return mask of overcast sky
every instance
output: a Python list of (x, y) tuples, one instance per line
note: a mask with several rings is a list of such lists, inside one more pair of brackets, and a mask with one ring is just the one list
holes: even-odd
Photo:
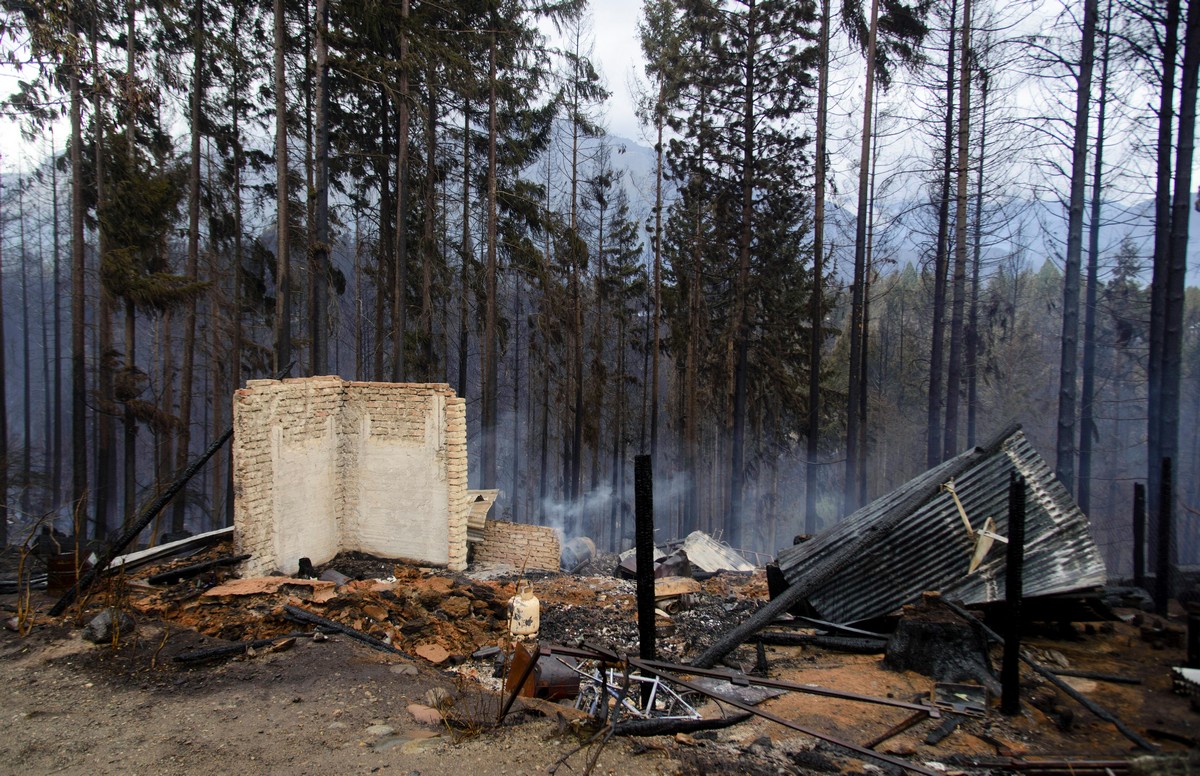
[(641, 48), (637, 36), (637, 27), (641, 14), (642, 0), (601, 0), (593, 3), (591, 12), (595, 38), (594, 61), (603, 74), (610, 92), (608, 126), (610, 133), (633, 140), (644, 142), (638, 122), (634, 114), (634, 102), (631, 91), (632, 78), (643, 76)]

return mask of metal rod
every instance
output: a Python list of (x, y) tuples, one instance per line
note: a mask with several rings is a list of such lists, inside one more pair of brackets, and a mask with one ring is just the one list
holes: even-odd
[[(841, 740), (828, 734), (805, 727), (767, 711), (733, 698), (715, 696), (711, 690), (653, 665), (656, 661), (646, 661), (630, 658), (630, 663), (645, 672), (652, 673), (670, 681), (728, 704), (809, 736), (823, 740), (868, 758), (893, 765), (906, 770), (931, 776), (940, 776), (939, 772)], [(684, 667), (689, 671), (694, 670)]]
[(1063, 669), (1052, 669), (1050, 672), (1058, 676), (1064, 676), (1089, 679), (1113, 683), (1133, 685), (1139, 685), (1143, 683), (1140, 678), (1109, 674), (1105, 673)]
[(929, 711), (924, 709), (914, 713), (901, 722), (862, 745), (866, 748), (873, 749), (877, 746), (914, 726), (929, 717)]
[(775, 679), (755, 677), (724, 669), (701, 669), (690, 666), (653, 660), (643, 662), (659, 671), (670, 671), (717, 679), (722, 679), (736, 685), (752, 685), (797, 692), (827, 697), (926, 712), (935, 717), (940, 717), (940, 711), (923, 704), (908, 702), (895, 699), (863, 695), (816, 686)]

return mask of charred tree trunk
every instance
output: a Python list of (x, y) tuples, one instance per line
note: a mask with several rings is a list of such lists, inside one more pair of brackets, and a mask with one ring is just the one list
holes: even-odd
[(987, 640), (981, 630), (972, 627), (950, 609), (935, 603), (935, 599), (906, 606), (895, 631), (888, 642), (884, 663), (890, 669), (899, 671), (912, 670), (940, 681), (957, 682), (965, 680), (977, 681), (999, 691), (999, 685), (992, 673), (988, 651)]
[(855, 254), (849, 330), (850, 342), (850, 367), (847, 409), (846, 453), (843, 512), (848, 513), (857, 507), (860, 472), (859, 468), (860, 402), (863, 389), (862, 354), (865, 342), (864, 319), (868, 207), (869, 203), (868, 176), (870, 168), (873, 131), (873, 108), (877, 28), (879, 0), (872, 0), (866, 63), (866, 82), (863, 111), (863, 128), (861, 137), (858, 200), (858, 209), (855, 234)]
[(331, 246), (329, 227), (329, 89), (328, 36), (329, 9), (327, 0), (316, 0), (315, 15), (315, 95), (316, 111), (315, 136), (315, 165), (314, 242), (311, 247), (310, 281), (312, 292), (310, 316), (310, 356), (312, 375), (328, 374), (329, 272)]
[[(114, 376), (112, 367), (114, 356), (112, 325), (113, 317), (113, 299), (102, 279), (99, 285), (99, 306), (97, 324), (97, 391), (100, 407), (94, 415), (95, 423), (95, 520), (97, 536), (107, 535), (112, 501), (116, 478), (115, 429), (113, 418), (114, 396)], [(104, 152), (106, 134), (100, 102), (101, 96), (99, 88), (93, 91), (93, 114), (95, 118), (94, 156), (96, 213), (102, 213), (107, 204), (106, 175)], [(97, 274), (102, 277), (107, 257), (106, 229), (102, 219), (98, 219)], [(98, 35), (94, 19), (91, 39), (93, 68), (99, 72)]]
[(739, 259), (736, 292), (734, 390), (731, 447), (730, 495), (728, 527), (730, 544), (739, 548), (743, 545), (743, 492), (746, 478), (744, 456), (749, 363), (748, 358), (751, 314), (750, 289), (750, 257), (754, 226), (753, 217), (755, 153), (755, 102), (756, 98), (755, 69), (757, 50), (756, 12), (754, 0), (747, 4), (747, 48), (744, 66), (745, 91), (743, 97), (741, 212), (739, 239)]
[[(199, 267), (200, 177), (200, 149), (203, 91), (204, 2), (196, 2), (193, 22), (194, 46), (190, 123), (191, 141), (189, 162), (188, 207), (189, 220), (186, 271), (187, 277), (194, 282), (198, 280)], [(180, 387), (180, 423), (175, 460), (176, 469), (181, 470), (187, 465), (190, 444), (195, 352), (195, 338), (197, 303), (195, 296), (190, 296), (185, 306), (184, 333)], [(187, 498), (181, 498), (172, 505), (172, 531), (178, 533), (184, 529), (187, 503)]]
[(1082, 231), (1085, 191), (1089, 113), (1098, 0), (1085, 0), (1081, 50), (1078, 74), (1068, 222), (1068, 235), (1064, 269), (1063, 313), (1056, 467), (1056, 476), (1069, 491), (1074, 491), (1076, 483), (1075, 455), (1076, 451), (1077, 368), (1079, 324), (1079, 301), (1082, 243)]
[(958, 453), (958, 415), (963, 359), (963, 341), (967, 254), (970, 105), (970, 61), (972, 0), (964, 0), (960, 57), (958, 135), (958, 155), (956, 175), (955, 254), (953, 273), (953, 296), (952, 300), (950, 344), (948, 363), (943, 452), (943, 459), (949, 459)]
[(498, 42), (496, 38), (499, 22), (493, 9), (493, 24), (489, 52), (487, 195), (487, 234), (485, 280), (485, 313), (483, 350), (483, 386), (481, 394), (481, 488), (495, 488), (497, 445), (496, 433), (497, 409), (498, 356), (497, 327), (498, 222), (497, 204), (498, 184), (497, 136), (498, 132), (497, 55)]
[[(1159, 487), (1159, 463), (1162, 459), (1161, 428), (1163, 371), (1163, 346), (1165, 339), (1167, 296), (1170, 261), (1172, 131), (1174, 115), (1174, 88), (1181, 4), (1179, 0), (1167, 0), (1165, 28), (1162, 35), (1161, 58), (1159, 121), (1156, 145), (1156, 173), (1155, 224), (1151, 298), (1148, 386), (1147, 458), (1148, 462), (1147, 491), (1149, 514), (1154, 515), (1158, 513)], [(1149, 543), (1153, 546), (1157, 534), (1153, 520), (1150, 525)]]
[[(87, 472), (86, 396), (85, 281), (84, 198), (82, 151), (82, 109), (81, 66), (78, 53), (73, 51), (70, 76), (70, 104), (71, 142), (70, 146), (71, 182), (71, 391), (72, 507), (77, 518), (87, 514), (88, 477)], [(86, 525), (79, 525), (80, 535), (87, 536)], [(73, 19), (71, 24), (77, 35), (81, 32)]]
[(397, 194), (395, 228), (395, 261), (394, 284), (392, 291), (392, 331), (393, 343), (392, 382), (401, 382), (407, 379), (406, 355), (407, 295), (409, 261), (407, 240), (408, 182), (410, 147), (410, 125), (409, 48), (407, 26), (409, 15), (409, 0), (401, 0), (400, 60), (399, 87), (396, 106), (398, 115), (397, 162)]
[(276, 249), (275, 348), (274, 371), (279, 372), (291, 361), (291, 311), (289, 235), (290, 226), (288, 193), (287, 108), (285, 51), (286, 43), (286, 20), (283, 0), (274, 0), (274, 60), (276, 187)]
[(966, 336), (967, 408), (967, 447), (974, 447), (976, 443), (978, 399), (978, 374), (979, 340), (978, 315), (980, 289), (982, 249), (984, 177), (989, 78), (986, 71), (980, 70), (980, 103), (981, 113), (979, 154), (979, 166), (977, 176), (974, 221), (972, 273)]
[(945, 317), (948, 265), (949, 203), (951, 168), (951, 155), (954, 115), (955, 59), (956, 52), (954, 32), (957, 15), (957, 0), (951, 0), (951, 12), (948, 38), (943, 133), (942, 173), (938, 206), (938, 229), (936, 241), (934, 271), (934, 300), (931, 336), (929, 390), (927, 410), (927, 467), (931, 468), (941, 461), (941, 413)]
[(813, 250), (813, 285), (809, 308), (810, 325), (807, 427), (806, 494), (805, 534), (816, 534), (820, 522), (817, 513), (817, 486), (820, 422), (820, 393), (821, 349), (823, 338), (823, 306), (822, 271), (824, 243), (826, 178), (826, 158), (829, 80), (829, 42), (831, 15), (830, 0), (822, 0), (815, 149)]
[(1095, 421), (1096, 321), (1097, 314), (1099, 247), (1102, 190), (1103, 158), (1105, 132), (1112, 9), (1110, 2), (1106, 13), (1103, 50), (1101, 57), (1100, 90), (1097, 109), (1097, 134), (1095, 144), (1089, 230), (1088, 261), (1086, 275), (1080, 412), (1078, 505), (1085, 514), (1090, 514), (1090, 498), (1093, 442), (1097, 430)]

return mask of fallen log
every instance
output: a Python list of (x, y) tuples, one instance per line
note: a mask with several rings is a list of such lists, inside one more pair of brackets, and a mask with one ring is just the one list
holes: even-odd
[(226, 566), (234, 565), (253, 556), (249, 554), (223, 556), (151, 575), (147, 580), (151, 585), (172, 584), (181, 580), (199, 575), (211, 569)]
[(233, 657), (243, 654), (249, 649), (256, 649), (274, 645), (287, 639), (293, 639), (299, 636), (308, 636), (308, 632), (300, 631), (296, 631), (282, 636), (255, 640), (202, 649), (177, 655), (172, 659), (176, 662), (195, 664)]
[(290, 619), (319, 626), (339, 632), (369, 646), (374, 649), (398, 655), (414, 662), (416, 658), (368, 634), (351, 627), (326, 618), (293, 605), (284, 605), (284, 610)]
[(827, 635), (823, 634), (805, 634), (764, 631), (756, 635), (752, 635), (752, 639), (771, 646), (816, 646), (835, 651), (859, 654), (879, 654), (884, 652), (888, 642), (883, 639)]
[(674, 735), (680, 733), (692, 733), (700, 731), (722, 729), (747, 721), (753, 716), (750, 712), (714, 719), (643, 719), (624, 721), (614, 725), (613, 734), (619, 736), (644, 737), (662, 735)]

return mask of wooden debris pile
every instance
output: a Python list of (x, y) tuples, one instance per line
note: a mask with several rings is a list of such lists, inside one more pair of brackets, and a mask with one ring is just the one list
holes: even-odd
[[(439, 663), (455, 655), (467, 655), (484, 645), (495, 644), (505, 633), (505, 606), (511, 591), (506, 583), (487, 581), (477, 582), (438, 571), (392, 564), (391, 573), (382, 579), (351, 579), (340, 585), (333, 581), (277, 576), (233, 579), (227, 569), (217, 566), (198, 577), (181, 580), (172, 585), (157, 588), (144, 581), (146, 577), (168, 569), (156, 566), (130, 580), (131, 603), (138, 611), (227, 641), (266, 640), (286, 634), (298, 628), (285, 607), (298, 607), (368, 635), (400, 651), (439, 657)], [(204, 554), (218, 557), (229, 550), (227, 546), (216, 546)]]

